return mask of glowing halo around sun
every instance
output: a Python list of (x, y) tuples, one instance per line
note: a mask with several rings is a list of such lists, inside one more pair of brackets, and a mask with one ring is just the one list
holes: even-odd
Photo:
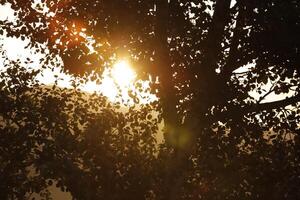
[(128, 91), (131, 89), (135, 90), (134, 89), (134, 84), (136, 80), (136, 76), (137, 76), (135, 72), (130, 65), (126, 60), (122, 60), (118, 61), (110, 68), (105, 69), (103, 75), (102, 74), (102, 79), (100, 87), (100, 91), (102, 94), (110, 99), (110, 101), (118, 101), (117, 96), (120, 95), (123, 101), (128, 101), (130, 97), (128, 95)]
[(124, 105), (132, 105), (138, 103), (132, 98), (131, 94), (135, 94), (135, 100), (139, 99), (138, 100), (139, 104), (146, 104), (157, 100), (156, 94), (151, 94), (149, 90), (150, 84), (150, 80), (141, 80), (137, 78), (137, 74), (131, 66), (127, 60), (119, 60), (114, 64), (110, 67), (106, 67), (103, 72), (100, 76), (100, 81), (92, 80), (91, 78), (79, 87), (81, 90), (89, 93), (95, 93), (101, 94), (106, 97), (112, 102), (116, 102), (120, 103)]
[(111, 75), (112, 77), (118, 85), (119, 86), (122, 88), (123, 87), (127, 87), (135, 81), (136, 75), (135, 71), (133, 70), (128, 62), (124, 60), (121, 60), (114, 64), (114, 65), (111, 71)]

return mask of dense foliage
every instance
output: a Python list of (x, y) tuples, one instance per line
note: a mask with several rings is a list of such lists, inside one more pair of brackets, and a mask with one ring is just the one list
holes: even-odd
[[(159, 79), (159, 83), (153, 84), (152, 89), (157, 91), (158, 101), (151, 104), (131, 108), (126, 112), (121, 111), (118, 104), (112, 103), (100, 95), (86, 95), (76, 88), (68, 89), (40, 85), (34, 78), (37, 72), (25, 70), (17, 61), (4, 61), (6, 71), (1, 74), (1, 89), (0, 186), (2, 199), (23, 199), (33, 192), (41, 193), (56, 181), (58, 187), (71, 193), (74, 199), (300, 199), (300, 172), (299, 103), (300, 59), (300, 2), (295, 0), (256, 0), (218, 1), (150, 0), (138, 1), (114, 0), (106, 1), (62, 0), (58, 1), (44, 0), (35, 6), (31, 1), (7, 0), (17, 14), (17, 22), (1, 21), (1, 33), (7, 37), (30, 38), (30, 47), (42, 52), (46, 50), (37, 45), (45, 43), (49, 51), (45, 60), (41, 60), (41, 67), (54, 66), (53, 57), (61, 56), (65, 70), (78, 76), (91, 72), (101, 73), (105, 66), (109, 66), (118, 58), (126, 57), (130, 59), (142, 79), (150, 75)], [(157, 145), (156, 138), (161, 118), (163, 118), (165, 142)], [(283, 95), (281, 100), (273, 101), (269, 98), (272, 94)], [(151, 116), (153, 110), (159, 113), (157, 118)]]

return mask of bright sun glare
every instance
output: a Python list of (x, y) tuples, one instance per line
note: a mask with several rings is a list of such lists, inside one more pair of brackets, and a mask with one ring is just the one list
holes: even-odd
[(127, 61), (123, 60), (121, 61), (120, 61), (115, 64), (114, 65), (111, 71), (111, 75), (114, 80), (118, 85), (120, 87), (127, 87), (131, 84), (132, 84), (136, 77), (136, 74)]
[(100, 91), (112, 101), (116, 101), (117, 99), (116, 100), (117, 95), (121, 92), (122, 100), (126, 100), (125, 101), (129, 99), (128, 95), (128, 91), (132, 88), (136, 78), (136, 74), (128, 62), (124, 60), (119, 60), (121, 61), (116, 62), (111, 69), (106, 69), (104, 72), (102, 77), (103, 77)]

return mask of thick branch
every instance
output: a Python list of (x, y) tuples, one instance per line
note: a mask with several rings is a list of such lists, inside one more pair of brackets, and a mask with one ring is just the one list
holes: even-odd
[(239, 9), (238, 14), (236, 21), (236, 25), (233, 32), (232, 40), (231, 40), (229, 56), (227, 59), (227, 62), (222, 72), (223, 75), (226, 80), (231, 77), (231, 73), (237, 68), (241, 66), (238, 66), (236, 61), (238, 57), (237, 52), (238, 54), (238, 49), (237, 49), (239, 41), (240, 36), (241, 36), (245, 10), (244, 9), (240, 1), (239, 0), (236, 4), (236, 7), (237, 5)]
[(259, 104), (250, 105), (245, 107), (235, 107), (229, 108), (227, 112), (217, 113), (216, 114), (219, 120), (224, 121), (222, 120), (235, 119), (240, 118), (249, 113), (258, 113), (262, 111), (269, 111), (273, 109), (283, 108), (290, 105), (296, 104), (296, 103), (300, 102), (300, 94), (295, 95), (295, 96), (288, 98), (282, 100), (265, 103)]
[[(217, 75), (215, 71), (218, 66), (218, 59), (222, 53), (222, 47), (221, 45), (224, 37), (225, 27), (229, 23), (230, 5), (231, 0), (221, 0), (216, 2), (213, 18), (209, 28), (207, 37), (204, 42), (203, 55), (204, 56), (201, 64), (199, 68), (197, 83), (197, 94), (195, 94), (195, 98), (196, 102), (193, 110), (198, 112), (193, 112), (187, 121), (192, 122), (196, 119), (199, 114), (203, 116), (209, 107), (214, 104), (220, 100), (220, 88), (224, 87), (223, 83), (220, 84)], [(199, 126), (198, 122), (192, 124)], [(201, 103), (198, 103), (199, 99), (201, 99)]]
[(203, 62), (203, 66), (210, 71), (214, 73), (217, 66), (218, 56), (221, 52), (222, 48), (221, 44), (223, 39), (225, 27), (228, 23), (229, 22), (230, 6), (230, 0), (222, 0), (217, 2), (215, 6), (215, 9), (212, 22), (211, 23), (208, 34), (205, 44), (206, 45), (205, 52), (205, 57)]
[(257, 112), (265, 110), (270, 110), (278, 108), (283, 108), (289, 105), (291, 105), (299, 102), (300, 100), (300, 94), (299, 94), (292, 97), (277, 101), (265, 103), (259, 104), (257, 104), (246, 109), (248, 113), (251, 112)]

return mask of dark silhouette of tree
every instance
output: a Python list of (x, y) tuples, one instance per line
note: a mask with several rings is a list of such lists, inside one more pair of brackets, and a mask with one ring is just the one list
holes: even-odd
[(7, 71), (1, 74), (1, 174), (1, 199), (23, 199), (33, 193), (42, 193), (47, 191), (47, 187), (55, 183), (63, 191), (70, 191), (75, 199), (121, 198), (129, 199), (136, 198), (142, 198), (149, 191), (153, 172), (152, 167), (158, 165), (155, 156), (157, 152), (155, 135), (158, 127), (155, 119), (150, 117), (149, 110), (149, 105), (126, 113), (120, 111), (118, 104), (112, 104), (104, 97), (94, 94), (87, 94), (75, 88), (73, 90), (47, 86), (41, 87), (34, 79), (35, 71), (29, 72), (17, 62), (10, 62), (6, 65)]
[[(300, 174), (299, 151), (299, 89), (300, 1), (264, 0), (175, 1), (161, 0), (128, 1), (122, 0), (101, 1), (65, 0), (55, 2), (48, 0), (42, 1), (50, 10), (44, 14), (29, 1), (8, 1), (18, 14), (17, 23), (2, 22), (1, 26), (7, 36), (30, 37), (32, 48), (38, 43), (46, 43), (50, 51), (45, 63), (51, 64), (53, 57), (58, 55), (62, 58), (65, 70), (78, 76), (94, 71), (100, 73), (117, 58), (130, 57), (142, 79), (150, 75), (159, 79), (159, 84), (153, 83), (152, 89), (158, 91), (158, 105), (146, 105), (138, 111), (133, 109), (126, 113), (118, 112), (117, 106), (96, 95), (87, 96), (75, 89), (70, 91), (65, 89), (32, 87), (28, 83), (32, 78), (26, 71), (15, 77), (20, 67), (15, 62), (3, 77), (11, 77), (2, 82), (1, 113), (4, 124), (1, 140), (2, 177), (3, 199), (11, 197), (21, 198), (29, 191), (40, 192), (48, 186), (48, 180), (57, 180), (60, 188), (69, 190), (75, 199), (299, 199)], [(155, 137), (160, 117), (165, 123), (165, 142), (157, 148)], [(26, 177), (27, 170), (32, 164), (40, 174), (33, 179)], [(286, 96), (277, 101), (265, 101), (273, 93)], [(146, 117), (153, 108), (160, 112), (158, 119)], [(87, 38), (78, 32), (82, 31), (96, 42), (89, 42), (95, 51), (90, 51)], [(248, 93), (256, 91), (259, 97), (255, 98)], [(244, 71), (237, 70), (244, 66)]]

